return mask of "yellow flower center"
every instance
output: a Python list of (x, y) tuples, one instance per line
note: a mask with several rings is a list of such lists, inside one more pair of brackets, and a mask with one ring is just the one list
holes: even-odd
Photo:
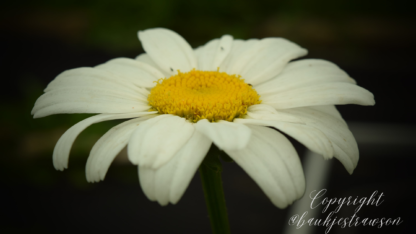
[(176, 75), (158, 80), (156, 85), (151, 91), (148, 97), (148, 102), (152, 107), (152, 111), (157, 111), (163, 114), (171, 114), (183, 117), (192, 122), (196, 122), (202, 119), (206, 119), (211, 122), (221, 120), (231, 121), (235, 118), (245, 115), (249, 106), (261, 103), (260, 97), (254, 89), (239, 76), (233, 75), (229, 75), (225, 72), (213, 71), (199, 71), (195, 69), (185, 74), (180, 72)]

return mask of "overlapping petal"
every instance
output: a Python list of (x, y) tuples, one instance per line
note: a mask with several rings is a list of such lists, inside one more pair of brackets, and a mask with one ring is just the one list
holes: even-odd
[(128, 157), (132, 163), (141, 166), (156, 169), (158, 168), (170, 160), (183, 146), (190, 138), (195, 130), (193, 125), (185, 119), (180, 117), (166, 114), (167, 115), (161, 115), (140, 124), (133, 133), (128, 144)]
[(323, 133), (319, 130), (306, 125), (296, 124), (291, 123), (287, 122), (282, 122), (274, 120), (245, 119), (236, 119), (235, 122), (240, 123), (247, 124), (251, 124), (263, 126), (270, 126), (280, 130), (285, 133), (294, 138), (303, 144), (312, 151), (322, 154), (324, 158), (331, 158), (333, 155), (333, 148), (330, 142)]
[(60, 74), (53, 80), (49, 83), (47, 87), (44, 91), (47, 92), (55, 90), (71, 88), (98, 87), (96, 88), (108, 89), (115, 88), (115, 90), (119, 90), (123, 93), (127, 93), (134, 96), (137, 92), (141, 93), (139, 88), (133, 85), (132, 81), (119, 76), (111, 72), (106, 71), (99, 69), (87, 67), (79, 68), (72, 69), (65, 71)]
[(135, 118), (152, 114), (156, 112), (134, 112), (136, 113), (114, 114), (101, 114), (94, 116), (88, 118), (84, 120), (77, 123), (67, 130), (60, 138), (55, 146), (53, 154), (53, 161), (54, 167), (58, 170), (63, 170), (68, 167), (68, 160), (71, 148), (75, 140), (79, 134), (89, 126), (95, 123), (97, 123), (110, 120), (119, 119)]
[(233, 151), (226, 150), (225, 152), (250, 175), (276, 206), (280, 208), (284, 208), (303, 195), (305, 187), (305, 182), (302, 167), (296, 151), (291, 144), (282, 134), (275, 130), (265, 127), (248, 125), (252, 132), (252, 137), (246, 148), (241, 150)]
[(221, 67), (229, 74), (236, 74), (240, 75), (249, 83), (253, 85), (258, 85), (278, 75), (283, 70), (287, 63), (291, 60), (307, 54), (308, 51), (287, 40), (282, 38), (267, 38), (260, 40), (251, 40), (243, 41), (235, 40), (233, 43), (233, 47), (228, 57)]
[(148, 64), (137, 60), (125, 58), (118, 58), (109, 61), (103, 64), (97, 66), (94, 68), (108, 71), (106, 72), (112, 73), (120, 77), (124, 80), (128, 80), (128, 82), (136, 85), (141, 87), (150, 88), (156, 84), (154, 82), (161, 78), (165, 77), (159, 70)]
[(343, 105), (347, 104), (368, 105), (374, 105), (375, 103), (373, 94), (363, 88), (353, 84), (338, 82), (331, 82), (333, 83), (320, 84), (288, 91), (284, 93), (281, 93), (269, 96), (263, 98), (263, 103), (270, 105), (278, 109), (284, 109), (300, 107), (322, 105)]
[(139, 87), (135, 87), (133, 83), (124, 80), (112, 73), (92, 68), (79, 68), (66, 71), (62, 73), (50, 83), (46, 89), (44, 94), (38, 98), (31, 113), (34, 114), (34, 118), (39, 118), (54, 114), (69, 113), (124, 113), (142, 111), (148, 110), (150, 107), (147, 102), (147, 97), (148, 91)]
[(374, 95), (367, 90), (356, 85), (354, 80), (349, 77), (346, 73), (333, 64), (324, 60), (309, 59), (292, 62), (285, 68), (281, 74), (269, 81), (255, 87), (257, 92), (261, 95), (263, 103), (270, 105), (278, 109), (284, 109), (308, 106), (327, 105), (340, 105), (347, 104), (370, 105), (374, 105)]
[(357, 144), (354, 137), (343, 119), (339, 115), (333, 106), (321, 106), (317, 107), (312, 107), (296, 108), (277, 111), (287, 115), (291, 115), (300, 119), (304, 124), (291, 123), (283, 121), (273, 114), (266, 115), (264, 114), (261, 119), (236, 119), (234, 122), (274, 127), (291, 136), (303, 144), (311, 150), (324, 156), (324, 158), (330, 158), (334, 157), (340, 160), (349, 173), (352, 173), (357, 164), (359, 156)]
[(336, 118), (338, 120), (342, 122), (346, 125), (346, 123), (344, 119), (342, 117), (340, 113), (337, 109), (336, 106), (332, 105), (329, 105), (325, 106), (311, 106), (308, 108), (313, 109), (322, 112)]
[(39, 118), (54, 114), (71, 113), (124, 113), (142, 111), (150, 109), (149, 105), (137, 100), (131, 100), (124, 98), (116, 97), (105, 93), (105, 91), (97, 89), (89, 90), (63, 90), (45, 93), (42, 97), (39, 98), (37, 104), (33, 110), (34, 118)]
[(341, 161), (349, 173), (352, 173), (354, 169), (357, 165), (359, 157), (359, 153), (357, 144), (355, 139), (345, 122), (345, 121), (338, 119), (340, 118), (333, 117), (325, 113), (318, 109), (312, 108), (297, 108), (288, 110), (284, 110), (289, 113), (297, 116), (304, 120), (310, 126), (321, 130), (330, 141), (334, 149), (334, 157)]
[(260, 93), (262, 97), (277, 93), (281, 93), (296, 88), (308, 87), (312, 85), (331, 82), (337, 82), (354, 83), (354, 81), (342, 70), (334, 64), (328, 61), (317, 59), (304, 59), (289, 63), (280, 74), (273, 79), (260, 85), (256, 86), (256, 91)]
[(250, 139), (251, 135), (251, 130), (246, 126), (242, 124), (232, 123), (227, 121), (211, 122), (207, 121), (206, 119), (202, 119), (195, 124), (195, 129), (203, 134), (213, 141), (218, 148), (222, 150), (239, 150), (244, 148), (248, 143)]
[(210, 147), (211, 141), (201, 133), (194, 131), (193, 135), (173, 157), (164, 165), (156, 169), (143, 166), (139, 166), (138, 170), (141, 187), (146, 195), (150, 200), (157, 201), (162, 205), (166, 205), (169, 203), (176, 204), (184, 193), (199, 166), (204, 158)]
[(196, 55), (198, 63), (198, 70), (207, 71), (215, 71), (219, 68), (221, 64), (230, 52), (232, 47), (233, 37), (229, 35), (224, 35), (219, 39), (215, 39), (209, 42), (205, 45), (195, 50)]
[(135, 58), (136, 60), (147, 64), (160, 71), (164, 76), (164, 78), (169, 78), (171, 75), (171, 71), (167, 72), (164, 71), (160, 69), (160, 68), (151, 58), (148, 54), (144, 53), (142, 53)]
[(118, 154), (127, 144), (133, 131), (135, 130), (140, 123), (156, 116), (148, 114), (141, 117), (126, 121), (112, 128), (97, 141), (91, 151), (87, 161), (86, 170), (86, 175), (87, 181), (92, 182), (98, 182), (104, 179), (109, 167), (114, 159)]
[(271, 106), (263, 104), (256, 104), (258, 105), (253, 105), (249, 107), (247, 113), (247, 117), (251, 119), (266, 119), (272, 116), (274, 120), (275, 119), (281, 122), (288, 122), (293, 123), (304, 124), (304, 122), (299, 118), (290, 114), (287, 114), (283, 112), (277, 110)]
[(193, 50), (187, 42), (179, 35), (177, 33), (167, 29), (161, 28), (156, 28), (154, 29), (150, 29), (143, 31), (139, 31), (138, 36), (141, 42), (143, 47), (146, 52), (157, 65), (165, 72), (171, 75), (177, 74), (177, 70), (180, 70), (182, 72), (187, 72), (197, 67), (197, 61), (194, 54)]

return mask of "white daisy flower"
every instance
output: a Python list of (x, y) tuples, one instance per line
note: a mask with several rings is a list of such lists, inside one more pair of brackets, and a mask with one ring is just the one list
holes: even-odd
[(194, 50), (178, 33), (165, 29), (157, 28), (138, 32), (138, 36), (146, 52), (135, 59), (117, 58), (92, 68), (86, 67), (67, 70), (56, 77), (47, 87), (44, 94), (38, 99), (32, 111), (35, 118), (64, 113), (101, 113), (84, 120), (71, 127), (58, 141), (53, 154), (53, 162), (56, 169), (61, 170), (67, 168), (70, 149), (78, 134), (92, 124), (113, 119), (130, 119), (114, 127), (101, 137), (91, 150), (86, 167), (87, 181), (94, 182), (103, 180), (110, 165), (119, 152), (128, 144), (128, 157), (133, 164), (137, 165), (141, 187), (148, 198), (163, 205), (178, 202), (208, 151), (212, 143), (225, 152), (248, 173), (277, 207), (283, 208), (302, 196), (305, 188), (303, 171), (297, 153), (287, 138), (279, 132), (268, 127), (273, 127), (301, 142), (308, 148), (328, 159), (334, 157), (341, 161), (349, 173), (353, 172), (359, 157), (356, 141), (334, 105), (352, 104), (375, 105), (372, 93), (356, 85), (353, 79), (331, 62), (315, 59), (290, 61), (307, 54), (306, 50), (283, 38), (236, 40), (228, 34)]

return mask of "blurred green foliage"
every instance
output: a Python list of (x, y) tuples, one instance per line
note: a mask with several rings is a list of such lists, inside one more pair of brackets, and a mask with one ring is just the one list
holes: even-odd
[[(325, 0), (306, 1), (302, 0), (265, 0), (261, 1), (233, 0), (203, 0), (199, 1), (181, 0), (120, 0), (116, 1), (104, 0), (63, 0), (59, 1), (47, 0), (40, 0), (36, 1), (24, 1), (8, 2), (9, 9), (5, 8), (1, 11), (3, 16), (17, 15), (20, 19), (30, 21), (34, 18), (43, 18), (51, 24), (60, 24), (68, 37), (72, 33), (81, 43), (107, 50), (116, 51), (136, 50), (140, 48), (136, 35), (137, 31), (155, 27), (164, 27), (172, 29), (186, 38), (194, 47), (203, 44), (209, 39), (216, 38), (224, 34), (230, 34), (237, 38), (245, 39), (254, 37), (277, 36), (267, 28), (276, 22), (275, 27), (284, 27), (283, 36), (290, 36), (292, 40), (301, 41), (305, 36), (299, 32), (299, 27), (310, 27), (303, 22), (317, 19), (333, 25), (330, 29), (339, 31), (346, 30), (345, 22), (356, 17), (404, 17), (412, 15), (412, 9), (399, 1), (376, 1), (342, 0), (337, 1)], [(36, 27), (36, 19), (31, 26)], [(282, 32), (282, 28), (276, 31)]]

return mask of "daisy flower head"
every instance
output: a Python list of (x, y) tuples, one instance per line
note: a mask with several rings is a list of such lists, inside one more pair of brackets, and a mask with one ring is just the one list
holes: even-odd
[(276, 206), (282, 209), (302, 196), (305, 188), (304, 175), (298, 155), (288, 139), (276, 129), (289, 135), (326, 159), (334, 157), (341, 161), (348, 172), (352, 173), (357, 164), (359, 155), (357, 144), (347, 125), (334, 105), (352, 104), (375, 105), (373, 94), (358, 85), (343, 71), (331, 62), (317, 59), (292, 60), (308, 54), (305, 49), (283, 38), (273, 38), (241, 40), (225, 35), (194, 50), (179, 34), (167, 29), (156, 28), (138, 32), (138, 36), (146, 53), (140, 55), (134, 59), (117, 58), (97, 66), (72, 69), (59, 74), (48, 86), (36, 102), (32, 112), (35, 118), (64, 113), (99, 113), (78, 123), (65, 132), (56, 145), (53, 154), (53, 164), (58, 171), (67, 168), (70, 149), (78, 134), (92, 124), (108, 120), (129, 119), (114, 127), (101, 137), (93, 147), (87, 160), (86, 175), (88, 181), (93, 182), (103, 180), (110, 165), (119, 152), (127, 145), (129, 161), (138, 166), (139, 181), (146, 197), (163, 205), (177, 203), (183, 194), (212, 144), (222, 150), (247, 172)]

